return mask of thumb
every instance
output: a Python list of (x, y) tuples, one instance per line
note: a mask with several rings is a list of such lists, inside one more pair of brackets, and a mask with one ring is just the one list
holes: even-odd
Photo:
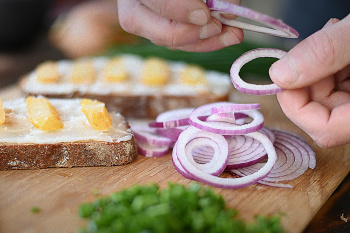
[(321, 80), (335, 73), (350, 64), (350, 15), (349, 15), (341, 21), (335, 23), (336, 20), (332, 19), (326, 24), (324, 28), (304, 40), (292, 49), (282, 58), (274, 63), (270, 68), (270, 76), (273, 82), (286, 89), (294, 89), (308, 86)]

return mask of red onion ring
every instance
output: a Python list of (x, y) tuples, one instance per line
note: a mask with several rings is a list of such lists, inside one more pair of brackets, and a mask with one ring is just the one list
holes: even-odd
[[(211, 133), (203, 131), (192, 126), (190, 126), (183, 131), (178, 139), (177, 144), (175, 151), (180, 162), (182, 165), (182, 160), (180, 159), (177, 151), (180, 150), (180, 153), (185, 153), (188, 161), (197, 169), (207, 174), (215, 176), (219, 175), (223, 172), (226, 167), (228, 159), (228, 145), (226, 139), (222, 135), (216, 134)], [(192, 156), (192, 151), (203, 146), (209, 146), (213, 149), (214, 153), (211, 159), (208, 163), (197, 163)], [(185, 141), (186, 139), (185, 146), (179, 146), (181, 142), (180, 138), (181, 136)]]
[(149, 127), (147, 122), (137, 121), (136, 121), (131, 124), (131, 128), (135, 137), (136, 141), (146, 144), (158, 146), (169, 146), (167, 147), (173, 146), (174, 142), (174, 140), (172, 140), (167, 137), (162, 136), (158, 134), (154, 128)]
[[(247, 136), (252, 137), (257, 140), (261, 142), (264, 146), (268, 156), (268, 160), (262, 168), (255, 173), (247, 176), (236, 178), (224, 178), (213, 176), (202, 171), (193, 165), (192, 159), (193, 161), (193, 157), (189, 153), (185, 146), (178, 146), (181, 145), (186, 145), (191, 138), (189, 134), (185, 133), (187, 129), (179, 136), (176, 146), (175, 152), (177, 157), (185, 171), (189, 173), (192, 177), (198, 181), (217, 187), (222, 188), (227, 188), (234, 189), (248, 186), (266, 177), (273, 167), (277, 158), (276, 152), (271, 142), (268, 137), (263, 134), (259, 132), (255, 132), (247, 134)], [(203, 132), (204, 135), (209, 132)]]
[[(231, 136), (226, 140), (229, 140), (229, 151), (230, 151), (228, 164), (226, 170), (236, 169), (249, 166), (258, 163), (266, 157), (266, 152), (263, 146), (258, 142), (255, 139), (251, 144), (246, 142), (251, 141), (251, 140), (243, 135), (236, 136)], [(275, 139), (273, 132), (265, 127), (264, 127), (258, 131), (264, 134), (270, 139), (273, 144)], [(237, 140), (241, 138), (245, 140)], [(244, 146), (248, 144), (248, 148)]]
[[(190, 114), (194, 109), (195, 108), (181, 108), (183, 109), (178, 109), (166, 111), (158, 115), (155, 121), (149, 123), (149, 127), (162, 128), (167, 129), (172, 128), (189, 125), (188, 118)], [(201, 116), (201, 119), (204, 120), (208, 117), (206, 116)]]
[(206, 118), (206, 121), (211, 122), (225, 122), (233, 124), (236, 124), (236, 121), (235, 114), (230, 112), (226, 112), (222, 113), (216, 113), (211, 115)]
[(139, 154), (140, 154), (146, 157), (160, 157), (164, 156), (168, 154), (171, 148), (168, 146), (156, 146), (144, 143), (142, 143), (138, 142), (137, 145)]
[(248, 62), (257, 58), (264, 57), (272, 57), (280, 59), (287, 53), (282, 50), (270, 48), (263, 48), (251, 50), (245, 53), (235, 60), (231, 67), (230, 72), (232, 82), (236, 89), (243, 93), (255, 95), (269, 95), (278, 93), (284, 90), (284, 89), (273, 83), (274, 84), (263, 85), (259, 85), (247, 83), (240, 78), (239, 73), (242, 67)]
[(274, 135), (273, 131), (266, 127), (262, 127), (264, 128), (260, 129), (260, 133), (261, 132), (264, 134), (274, 143), (275, 139), (275, 133)]
[(177, 142), (178, 137), (183, 131), (183, 130), (187, 128), (189, 126), (180, 126), (180, 127), (164, 129), (159, 128), (155, 129), (156, 133), (164, 137), (166, 137), (175, 142), (176, 140)]
[(214, 103), (205, 105), (199, 107), (192, 111), (189, 118), (189, 123), (197, 128), (210, 132), (218, 134), (227, 135), (239, 135), (254, 132), (262, 128), (263, 127), (264, 119), (263, 115), (258, 111), (254, 109), (249, 111), (244, 111), (244, 114), (252, 118), (252, 122), (242, 125), (238, 125), (225, 122), (211, 122), (203, 121), (198, 117), (205, 115), (210, 115), (211, 109), (219, 106), (223, 104), (228, 105), (231, 103)]
[[(242, 6), (238, 5), (228, 2), (217, 0), (207, 0), (206, 3), (208, 7), (211, 11), (211, 15), (216, 18), (224, 24), (227, 25), (256, 32), (282, 37), (291, 38), (298, 38), (299, 34), (295, 29), (289, 26), (280, 20), (275, 19), (269, 16)], [(263, 27), (259, 26), (238, 21), (237, 19), (234, 20), (223, 17), (222, 14), (231, 14), (237, 16), (243, 17), (263, 24), (269, 27)]]
[(286, 141), (294, 142), (292, 143), (298, 145), (298, 149), (299, 148), (304, 151), (303, 152), (308, 154), (309, 160), (309, 168), (314, 169), (316, 165), (316, 153), (312, 148), (307, 142), (307, 141), (298, 135), (295, 134), (287, 131), (273, 129), (272, 131), (277, 137), (277, 135), (281, 138), (288, 140)]
[[(311, 146), (306, 143), (302, 138), (293, 134), (292, 133), (274, 129), (273, 131), (276, 137), (274, 145), (276, 149), (277, 155), (277, 159), (275, 164), (273, 168), (269, 174), (263, 179), (259, 183), (263, 182), (263, 184), (272, 186), (276, 186), (276, 183), (277, 182), (285, 181), (294, 179), (298, 177), (303, 174), (307, 170), (311, 162), (311, 167), (313, 167), (313, 162), (315, 153)], [(245, 176), (251, 174), (255, 172), (263, 166), (263, 163), (260, 163), (244, 168), (230, 170), (231, 172), (238, 175)], [(282, 183), (277, 186), (284, 186)]]
[(206, 147), (197, 148), (192, 152), (194, 160), (198, 163), (203, 164), (207, 163), (212, 159), (214, 152), (213, 148), (208, 146), (204, 146)]
[(211, 112), (212, 114), (219, 113), (235, 112), (249, 110), (258, 109), (260, 108), (260, 104), (239, 104), (231, 103), (233, 104), (229, 104), (217, 106), (212, 107)]
[(176, 170), (184, 177), (191, 180), (195, 180), (194, 179), (182, 166), (179, 160), (178, 159), (176, 150), (177, 146), (177, 143), (175, 143), (172, 154), (172, 158), (173, 164)]
[(229, 158), (228, 163), (226, 169), (227, 170), (249, 166), (255, 164), (260, 161), (266, 157), (266, 152), (262, 144), (256, 140), (253, 139), (244, 135), (235, 136), (236, 138), (240, 136), (240, 137), (245, 139), (244, 141), (244, 145), (242, 146), (238, 149), (230, 148)]

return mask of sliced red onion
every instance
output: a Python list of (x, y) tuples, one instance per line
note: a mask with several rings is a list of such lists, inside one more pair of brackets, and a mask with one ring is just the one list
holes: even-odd
[[(250, 175), (238, 178), (223, 178), (216, 176), (211, 175), (202, 171), (196, 167), (193, 163), (193, 158), (185, 146), (187, 142), (191, 140), (190, 134), (185, 133), (187, 129), (179, 137), (176, 146), (176, 155), (182, 166), (193, 178), (206, 184), (221, 188), (228, 188), (233, 189), (238, 188), (245, 187), (254, 183), (266, 177), (271, 170), (277, 158), (276, 152), (271, 142), (268, 137), (263, 134), (259, 132), (254, 132), (246, 135), (259, 141), (263, 144), (268, 155), (268, 159), (262, 168), (255, 173)], [(208, 133), (203, 131), (202, 135)]]
[(204, 164), (209, 162), (212, 159), (214, 152), (213, 148), (209, 146), (205, 146), (205, 147), (196, 148), (192, 153), (195, 161), (200, 164)]
[(189, 125), (188, 120), (188, 118), (190, 114), (194, 109), (195, 108), (181, 108), (183, 109), (178, 109), (166, 111), (158, 115), (155, 121), (154, 121), (149, 124), (151, 127), (162, 128), (166, 129), (171, 128), (182, 126)]
[[(227, 167), (227, 169), (243, 167), (244, 166), (249, 166), (257, 163), (261, 161), (266, 158), (266, 152), (262, 144), (254, 140), (253, 145), (248, 151), (245, 151), (245, 153), (241, 152), (241, 156), (237, 156), (237, 152), (235, 150), (235, 156), (232, 156), (232, 154), (230, 154), (229, 161)], [(258, 131), (262, 133), (265, 135), (270, 139), (273, 144), (275, 140), (275, 137), (273, 133), (273, 132), (265, 127), (264, 127)]]
[[(289, 38), (298, 38), (299, 34), (295, 29), (289, 26), (280, 20), (275, 19), (269, 16), (242, 6), (234, 4), (229, 2), (218, 0), (207, 0), (206, 3), (208, 7), (211, 11), (211, 15), (216, 18), (224, 24), (235, 27), (248, 30), (267, 34), (277, 36)], [(232, 19), (225, 18), (222, 14), (229, 14), (246, 18), (255, 21), (269, 27), (263, 27), (239, 21), (236, 19), (232, 20)]]
[(236, 112), (238, 112), (248, 110), (258, 109), (260, 108), (260, 104), (239, 104), (231, 103), (233, 104), (228, 104), (217, 106), (212, 107), (211, 112), (212, 114), (219, 113)]
[[(277, 139), (273, 146), (275, 146), (278, 158), (274, 167), (267, 177), (264, 178), (263, 181), (268, 182), (277, 182), (289, 180), (293, 179), (301, 175), (307, 170), (308, 166), (308, 162), (301, 156), (303, 156), (301, 152), (297, 150), (297, 147), (285, 146), (279, 142), (279, 139)], [(247, 167), (239, 169), (238, 170), (245, 175), (253, 173), (261, 167), (264, 163), (260, 163)]]
[(289, 184), (279, 183), (266, 182), (264, 181), (260, 181), (257, 183), (271, 187), (282, 188), (293, 188), (295, 187)]
[[(229, 142), (229, 159), (228, 164), (226, 169), (229, 170), (249, 166), (257, 163), (263, 160), (266, 156), (266, 152), (262, 144), (254, 139), (248, 138), (243, 135), (239, 135), (237, 136), (231, 136), (227, 139)], [(273, 132), (265, 127), (264, 127), (258, 131), (264, 134), (270, 139), (272, 143), (276, 140)]]
[(172, 157), (173, 164), (176, 170), (184, 177), (191, 180), (195, 180), (194, 179), (182, 166), (179, 160), (178, 159), (176, 150), (177, 146), (176, 144), (177, 144), (176, 142), (173, 148)]
[(156, 146), (148, 144), (138, 142), (137, 145), (139, 154), (140, 154), (146, 157), (160, 157), (164, 156), (168, 154), (171, 148), (168, 146)]
[(275, 133), (274, 135), (273, 131), (266, 127), (262, 127), (262, 129), (260, 129), (260, 133), (261, 132), (264, 134), (274, 143), (275, 139)]
[[(225, 169), (227, 165), (228, 157), (228, 146), (227, 149), (223, 151), (223, 148), (225, 144), (218, 144), (219, 142), (209, 147), (213, 148), (213, 153), (210, 160), (205, 163), (194, 163), (197, 168), (208, 174), (210, 174), (216, 176), (220, 175)], [(186, 145), (186, 149), (190, 152), (197, 148), (201, 146), (213, 144), (213, 139), (201, 138), (195, 138), (197, 139), (191, 141)], [(220, 149), (219, 147), (218, 145), (220, 145)], [(194, 158), (193, 161), (195, 161)]]
[(221, 113), (216, 113), (209, 116), (205, 119), (206, 121), (211, 122), (225, 122), (233, 124), (236, 124), (236, 118), (234, 113), (230, 112), (225, 112)]
[(156, 121), (160, 122), (164, 122), (168, 121), (181, 119), (188, 118), (190, 114), (195, 108), (180, 108), (182, 109), (177, 109), (166, 111), (161, 113), (156, 117)]
[[(211, 133), (203, 131), (192, 126), (187, 127), (179, 137), (185, 138), (186, 141), (183, 145), (180, 139), (177, 142), (177, 148), (176, 148), (178, 159), (182, 165), (182, 161), (179, 157), (179, 153), (185, 152), (188, 160), (194, 167), (208, 174), (216, 176), (222, 173), (226, 167), (228, 159), (228, 145), (226, 139), (222, 135), (216, 134)], [(204, 146), (208, 146), (213, 148), (214, 153), (210, 161), (206, 163), (197, 163), (194, 159), (192, 153), (194, 149), (199, 148)], [(184, 151), (181, 151), (183, 147)]]
[(205, 115), (210, 115), (211, 109), (215, 107), (219, 107), (223, 104), (228, 105), (231, 103), (214, 103), (205, 105), (199, 107), (192, 111), (189, 118), (189, 123), (197, 128), (210, 132), (218, 134), (227, 135), (239, 135), (254, 132), (262, 128), (263, 127), (264, 119), (263, 115), (257, 110), (244, 111), (244, 114), (252, 118), (252, 122), (243, 125), (239, 125), (225, 122), (202, 121), (199, 117)]
[(183, 130), (187, 128), (189, 126), (180, 126), (182, 127), (170, 128), (166, 129), (158, 128), (155, 129), (156, 133), (164, 137), (166, 137), (173, 141), (175, 141), (177, 140), (179, 135), (183, 132)]
[[(226, 169), (227, 170), (244, 167), (249, 166), (255, 164), (260, 161), (266, 157), (266, 152), (262, 144), (258, 141), (250, 137), (246, 137), (245, 135), (240, 135), (236, 136), (233, 136), (238, 139), (238, 137), (246, 139), (244, 141), (244, 145), (242, 146), (238, 149), (232, 148), (230, 146), (230, 150), (228, 163)], [(230, 142), (229, 145), (231, 145)]]
[[(295, 187), (289, 184), (281, 183), (268, 182), (260, 180), (260, 181), (257, 182), (257, 183), (271, 187), (282, 188), (293, 188)], [(234, 174), (241, 176), (246, 176), (242, 173), (241, 173), (237, 170), (236, 169)]]
[(258, 49), (251, 50), (245, 53), (235, 60), (231, 67), (230, 72), (232, 82), (236, 89), (243, 93), (255, 95), (269, 95), (278, 93), (284, 90), (284, 89), (280, 87), (273, 83), (274, 84), (263, 85), (259, 85), (247, 83), (241, 79), (239, 73), (242, 67), (248, 62), (257, 58), (264, 57), (272, 57), (280, 59), (287, 53), (282, 50), (270, 48), (262, 48)]
[(133, 131), (133, 133), (137, 142), (145, 144), (153, 145), (158, 146), (173, 146), (174, 142), (174, 140), (172, 140), (167, 137), (162, 136), (157, 133), (155, 129), (148, 126), (148, 122), (140, 121), (135, 121), (129, 125), (132, 125), (130, 126)]
[[(177, 171), (186, 178), (199, 181), (216, 187), (227, 188), (240, 188), (255, 183), (277, 187), (291, 188), (291, 185), (278, 182), (294, 179), (304, 173), (308, 167), (314, 168), (316, 164), (316, 156), (311, 146), (301, 137), (295, 134), (285, 131), (270, 129), (263, 126), (264, 119), (258, 109), (260, 104), (249, 104), (245, 105), (226, 102), (208, 104), (195, 109), (182, 109), (175, 111), (184, 123), (173, 117), (172, 111), (165, 112), (156, 122), (160, 128), (150, 127), (148, 122), (129, 122), (134, 132), (140, 154), (147, 157), (160, 157), (166, 155), (173, 145), (172, 161)], [(218, 176), (225, 170), (240, 176), (239, 178), (222, 178)], [(165, 122), (172, 122), (171, 125)]]
[(305, 139), (298, 135), (293, 133), (281, 130), (273, 129), (272, 131), (277, 137), (277, 135), (281, 138), (293, 143), (293, 144), (297, 145), (297, 147), (304, 151), (308, 154), (309, 159), (308, 164), (309, 162), (309, 168), (314, 169), (316, 165), (316, 153), (313, 149), (307, 142)]
[[(276, 163), (270, 173), (263, 179), (259, 183), (263, 181), (265, 185), (276, 186), (276, 182), (291, 180), (296, 178), (303, 174), (308, 168), (310, 163), (313, 159), (310, 160), (314, 153), (310, 153), (309, 152), (314, 152), (312, 148), (300, 137), (290, 133), (278, 130), (272, 130), (275, 134), (276, 139), (274, 145), (276, 149), (277, 155), (277, 159)], [(265, 164), (261, 163), (256, 164), (248, 167), (237, 169), (230, 170), (232, 173), (245, 176), (254, 173), (261, 168)], [(299, 143), (301, 142), (306, 144), (300, 145)], [(285, 186), (279, 184), (277, 186)]]

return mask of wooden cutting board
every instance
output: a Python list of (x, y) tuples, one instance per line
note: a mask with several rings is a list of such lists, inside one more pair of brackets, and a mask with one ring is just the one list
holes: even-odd
[[(177, 173), (172, 164), (170, 153), (166, 156), (161, 158), (147, 158), (140, 156), (131, 164), (123, 166), (111, 167), (67, 168), (34, 170), (0, 171), (0, 232), (43, 232), (48, 233), (63, 232), (67, 233), (76, 232), (79, 227), (86, 223), (78, 217), (77, 209), (80, 203), (97, 200), (96, 190), (99, 196), (108, 195), (136, 183), (143, 184), (154, 182), (158, 183), (162, 188), (166, 187), (168, 182), (176, 182), (186, 185), (191, 182)], [(282, 224), (287, 233), (301, 233), (315, 214), (345, 177), (350, 169), (350, 159), (349, 155), (350, 145), (329, 149), (321, 149), (314, 144), (311, 139), (286, 118), (282, 112), (274, 96), (252, 96), (235, 93), (231, 96), (233, 101), (241, 103), (260, 103), (266, 126), (292, 131), (306, 138), (315, 150), (317, 154), (317, 164), (314, 170), (310, 169), (300, 177), (287, 183), (294, 185), (294, 189), (273, 188), (260, 185), (255, 185), (236, 190), (231, 190), (214, 188), (215, 191), (223, 196), (228, 206), (239, 210), (241, 217), (248, 221), (252, 220), (256, 214), (263, 214), (267, 215), (283, 213)], [(3, 100), (20, 96), (19, 90), (15, 86), (0, 91), (0, 96)], [(40, 208), (40, 212), (34, 214), (31, 209), (36, 206)]]

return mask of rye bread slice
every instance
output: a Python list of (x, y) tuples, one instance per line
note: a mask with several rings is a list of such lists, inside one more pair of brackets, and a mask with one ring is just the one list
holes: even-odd
[(94, 57), (90, 59), (96, 71), (96, 79), (91, 83), (74, 84), (69, 79), (72, 64), (77, 60), (61, 60), (55, 62), (61, 75), (59, 81), (52, 83), (43, 83), (38, 81), (36, 70), (33, 70), (23, 77), (19, 83), (20, 88), (24, 96), (37, 96), (41, 95), (50, 98), (90, 98), (99, 100), (105, 103), (108, 110), (120, 112), (125, 117), (154, 119), (156, 116), (165, 111), (181, 108), (198, 107), (204, 104), (229, 100), (229, 96), (233, 88), (229, 75), (214, 71), (206, 70), (205, 73), (206, 82), (201, 84), (193, 85), (188, 85), (180, 81), (179, 73), (189, 65), (183, 62), (167, 61), (170, 71), (170, 78), (166, 84), (158, 86), (147, 86), (141, 82), (142, 69), (145, 59), (135, 55), (123, 54), (119, 56), (124, 61), (128, 74), (128, 78), (124, 81), (120, 83), (107, 83), (103, 78), (103, 68), (110, 58), (108, 57)]
[[(107, 137), (101, 132), (94, 133), (83, 119), (84, 115), (80, 116), (79, 104), (79, 99), (55, 99), (50, 102), (57, 107), (59, 111), (64, 111), (60, 108), (66, 103), (72, 105), (72, 110), (68, 111), (64, 108), (65, 114), (62, 120), (72, 120), (68, 114), (75, 114), (74, 119), (74, 126), (71, 130), (76, 130), (76, 127), (80, 127), (76, 122), (82, 122), (86, 130), (82, 130), (82, 135), (86, 131), (91, 130), (93, 138), (88, 140), (84, 135), (84, 140), (74, 140), (75, 136), (79, 139), (80, 133), (67, 138), (69, 131), (64, 133), (65, 136), (60, 137), (60, 131), (52, 133), (38, 130), (31, 126), (27, 126), (30, 124), (25, 111), (24, 99), (18, 99), (4, 102), (5, 109), (7, 113), (8, 122), (0, 126), (0, 136), (2, 136), (0, 143), (0, 170), (21, 169), (30, 169), (62, 167), (108, 166), (123, 165), (128, 164), (134, 161), (138, 153), (135, 139), (126, 119), (118, 113), (112, 113), (112, 118), (119, 124), (113, 124), (111, 131)], [(22, 131), (17, 125), (15, 129), (11, 129), (18, 119), (25, 122), (26, 129)], [(34, 136), (26, 140), (26, 136), (34, 131), (38, 138), (37, 140)], [(10, 133), (18, 134), (18, 142), (16, 142), (16, 137)], [(6, 135), (8, 135), (8, 141), (6, 141)], [(28, 133), (25, 136), (23, 132)]]

